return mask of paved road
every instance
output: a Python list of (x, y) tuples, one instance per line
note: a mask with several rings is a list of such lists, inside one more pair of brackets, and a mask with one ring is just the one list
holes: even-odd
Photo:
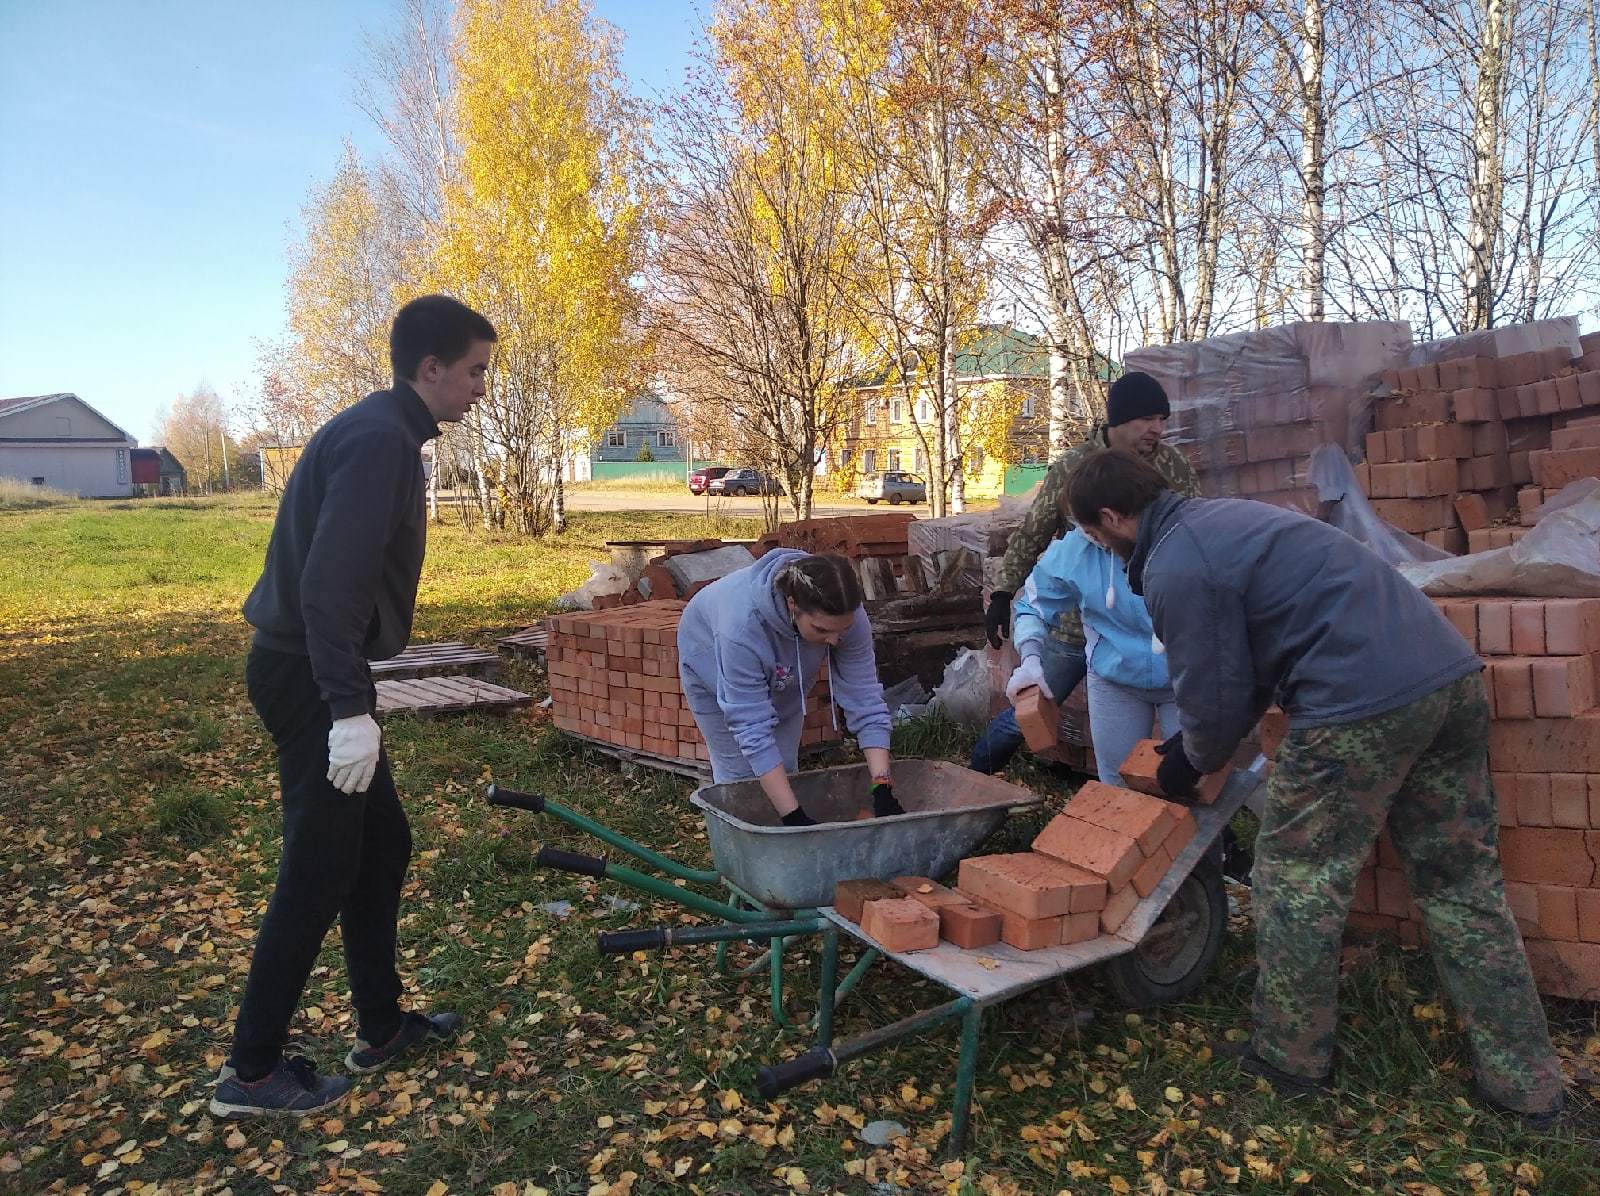
[[(731, 497), (708, 500), (685, 492), (676, 495), (657, 491), (632, 491), (612, 489), (589, 489), (579, 487), (566, 490), (566, 505), (570, 511), (656, 511), (699, 514), (719, 512), (734, 516), (761, 518), (761, 500), (753, 497)], [(891, 506), (882, 503), (872, 506), (858, 499), (829, 499), (814, 505), (813, 516), (820, 517), (899, 511), (926, 517), (930, 511), (926, 504)], [(791, 514), (787, 499), (782, 499), (781, 508), (786, 519)]]

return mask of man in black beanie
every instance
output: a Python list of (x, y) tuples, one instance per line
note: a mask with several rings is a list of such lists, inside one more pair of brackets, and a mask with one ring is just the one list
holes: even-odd
[[(1050, 543), (1071, 529), (1062, 501), (1072, 474), (1086, 457), (1112, 447), (1136, 452), (1159, 471), (1173, 491), (1191, 497), (1199, 495), (1198, 479), (1185, 455), (1162, 440), (1170, 410), (1168, 398), (1159, 381), (1147, 373), (1136, 371), (1123, 374), (1111, 385), (1106, 404), (1107, 418), (1080, 444), (1068, 450), (1051, 465), (1021, 527), (1011, 536), (986, 615), (986, 630), (990, 644), (997, 649), (1010, 632), (1012, 598)], [(1055, 701), (1064, 700), (1087, 675), (1086, 640), (1078, 613), (1070, 610), (1059, 619), (1041, 662), (1047, 684)], [(1023, 740), (1010, 710), (1002, 711), (974, 747), (969, 766), (975, 770), (991, 774), (1002, 770)]]

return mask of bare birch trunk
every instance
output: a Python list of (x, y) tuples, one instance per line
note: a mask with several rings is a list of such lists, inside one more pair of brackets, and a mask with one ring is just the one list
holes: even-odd
[(1491, 328), (1494, 318), (1494, 262), (1502, 212), (1503, 182), (1501, 152), (1506, 50), (1518, 0), (1481, 0), (1483, 21), (1474, 92), (1472, 173), (1470, 182), (1467, 257), (1464, 274), (1465, 307), (1464, 330)]
[(1326, 55), (1326, 13), (1323, 0), (1304, 0), (1299, 61), (1301, 116), (1301, 169), (1304, 188), (1301, 231), (1302, 259), (1301, 285), (1304, 319), (1321, 322), (1325, 316), (1325, 276), (1326, 222), (1325, 218), (1327, 113), (1325, 109), (1323, 80)]

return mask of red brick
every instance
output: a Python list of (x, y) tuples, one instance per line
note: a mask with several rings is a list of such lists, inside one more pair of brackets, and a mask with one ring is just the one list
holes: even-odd
[(1371, 504), (1375, 513), (1388, 524), (1401, 530), (1417, 534), (1452, 525), (1454, 517), (1450, 500), (1442, 497), (1374, 499)]
[(1126, 787), (1158, 798), (1164, 796), (1155, 777), (1161, 761), (1158, 750), (1161, 740), (1147, 739), (1139, 742), (1118, 769)]
[(1579, 377), (1575, 375), (1568, 375), (1554, 380), (1559, 410), (1568, 411), (1577, 409), (1583, 405), (1579, 391)]
[(1366, 867), (1357, 875), (1350, 912), (1376, 913), (1376, 894), (1374, 868)]
[(1262, 754), (1270, 760), (1275, 757), (1276, 751), (1289, 730), (1287, 713), (1276, 707), (1270, 707), (1262, 717), (1258, 726), (1258, 734)]
[(1197, 824), (1188, 810), (1184, 808), (1182, 817), (1178, 818), (1171, 832), (1162, 845), (1163, 851), (1175, 861), (1179, 855), (1193, 839), (1197, 831)]
[(1539, 925), (1544, 937), (1565, 941), (1578, 941), (1580, 937), (1577, 902), (1577, 890), (1571, 887), (1539, 886), (1537, 892), (1538, 897)]
[(1582, 942), (1593, 943), (1600, 943), (1600, 889), (1589, 888), (1576, 890), (1579, 938)]
[(1554, 826), (1572, 829), (1583, 829), (1588, 827), (1588, 778), (1582, 774), (1559, 773), (1550, 775), (1551, 811), (1551, 822)]
[(919, 901), (908, 898), (869, 900), (865, 906), (860, 924), (862, 931), (886, 950), (892, 952), (907, 952), (929, 949), (938, 946), (940, 925), (939, 915)]
[(1529, 963), (1540, 992), (1575, 1000), (1600, 1001), (1600, 944), (1536, 941), (1527, 944)]
[(853, 879), (836, 883), (833, 901), (834, 908), (843, 917), (852, 922), (860, 923), (865, 903), (873, 900), (897, 898), (903, 896), (899, 889), (883, 881), (874, 879)]
[(918, 876), (906, 876), (892, 879), (889, 883), (899, 892), (936, 910), (947, 906), (967, 904), (967, 899), (953, 890), (938, 884), (930, 878)]
[(1443, 600), (1436, 599), (1435, 604), (1441, 612), (1463, 637), (1468, 645), (1476, 649), (1477, 631), (1477, 609), (1474, 603), (1456, 600)]
[(1489, 752), (1491, 768), (1495, 771), (1514, 772), (1569, 772), (1600, 773), (1600, 715), (1587, 714), (1568, 719), (1535, 719), (1524, 722), (1492, 723), (1489, 732)]
[(1450, 397), (1455, 419), (1462, 424), (1477, 424), (1498, 419), (1500, 413), (1495, 393), (1492, 389), (1477, 387), (1464, 387), (1453, 390)]
[(1548, 489), (1557, 489), (1582, 478), (1600, 476), (1600, 448), (1577, 448), (1575, 449), (1537, 451), (1531, 454), (1530, 461), (1534, 481), (1539, 485)]
[(1100, 913), (1096, 911), (1079, 914), (1070, 914), (1063, 918), (1060, 940), (1060, 945), (1071, 945), (1097, 938), (1100, 933)]
[(1398, 853), (1386, 828), (1380, 832), (1376, 842), (1377, 862), (1380, 867), (1398, 871), (1401, 866)]
[[(1586, 408), (1600, 406), (1600, 370), (1590, 369), (1579, 375), (1577, 380), (1579, 400), (1582, 407)], [(1592, 360), (1593, 355), (1586, 355), (1585, 359), (1586, 363)]]
[(1596, 706), (1594, 656), (1565, 656), (1536, 659), (1532, 663), (1535, 714), (1541, 718), (1562, 718), (1594, 710)]
[(1375, 873), (1378, 911), (1383, 914), (1396, 917), (1407, 917), (1411, 908), (1411, 901), (1402, 874), (1396, 869), (1381, 867)]
[(1476, 645), (1479, 652), (1486, 655), (1505, 655), (1511, 652), (1510, 603), (1481, 601), (1477, 603), (1477, 628)]
[(1047, 751), (1056, 745), (1060, 719), (1058, 708), (1036, 687), (1030, 686), (1019, 693), (1014, 704), (1015, 717), (1029, 747), (1036, 752)]
[(1535, 601), (1519, 601), (1511, 603), (1511, 652), (1523, 656), (1539, 656), (1545, 653), (1544, 607), (1542, 603)]
[(1060, 945), (1063, 927), (1067, 920), (1067, 914), (1043, 918), (1027, 918), (1011, 912), (1001, 911), (1001, 941), (1018, 950), (1029, 951), (1044, 949)]
[(1388, 461), (1386, 450), (1387, 433), (1382, 431), (1376, 431), (1367, 434), (1365, 439), (1367, 462), (1371, 464), (1382, 464)]
[(989, 946), (1000, 940), (1003, 919), (999, 912), (967, 904), (941, 906), (939, 913), (941, 936), (963, 949), (975, 949)]
[[(1133, 836), (1146, 856), (1154, 852), (1166, 839), (1175, 824), (1177, 811), (1184, 808), (1144, 793), (1090, 781), (1084, 784), (1064, 808), (1063, 815)], [(1035, 841), (1034, 850), (1055, 854)], [(1049, 833), (1048, 825), (1040, 840)]]
[(1047, 856), (1029, 852), (966, 858), (959, 866), (958, 887), (962, 893), (984, 904), (1027, 918), (1042, 918), (1098, 908), (1105, 901), (1106, 886), (1103, 880)]
[(1548, 774), (1538, 773), (1527, 773), (1518, 775), (1515, 788), (1516, 796), (1516, 824), (1525, 827), (1548, 827), (1553, 825), (1551, 784)]
[(1575, 424), (1564, 428), (1552, 430), (1550, 448), (1554, 450), (1566, 450), (1580, 448), (1600, 448), (1600, 424)]
[(1462, 528), (1469, 531), (1488, 526), (1489, 520), (1486, 503), (1480, 494), (1461, 494), (1454, 499), (1453, 507)]
[(1112, 891), (1126, 884), (1143, 861), (1143, 854), (1132, 836), (1061, 815), (1052, 821), (1034, 842), (1035, 850), (1047, 849), (1050, 856), (1105, 880)]
[(1134, 873), (1130, 882), (1135, 891), (1142, 897), (1149, 896), (1160, 883), (1172, 866), (1172, 858), (1164, 847), (1159, 847)]
[(1202, 805), (1210, 805), (1215, 803), (1233, 770), (1231, 762), (1215, 772), (1203, 776), (1196, 790), (1195, 802)]
[(1600, 866), (1600, 832), (1521, 826), (1501, 829), (1500, 836), (1502, 870), (1507, 879), (1542, 884), (1577, 887), (1596, 887), (1596, 873)]
[(1552, 655), (1583, 655), (1600, 651), (1600, 599), (1553, 599), (1545, 601), (1546, 651)]
[(1112, 893), (1100, 915), (1101, 932), (1112, 935), (1118, 931), (1141, 899), (1136, 890), (1129, 886)]
[(1499, 720), (1533, 718), (1533, 664), (1519, 656), (1504, 656), (1488, 661), (1488, 681), (1494, 697), (1494, 719)]
[(1539, 913), (1538, 886), (1530, 883), (1506, 881), (1504, 886), (1508, 905), (1524, 937), (1543, 937), (1539, 924)]

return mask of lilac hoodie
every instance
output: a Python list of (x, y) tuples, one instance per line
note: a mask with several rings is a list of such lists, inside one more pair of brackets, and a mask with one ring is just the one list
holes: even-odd
[(772, 584), (781, 567), (808, 554), (797, 550), (773, 549), (747, 567), (719, 579), (691, 598), (680, 621), (677, 638), (682, 686), (691, 712), (721, 715), (757, 777), (784, 762), (773, 732), (779, 723), (804, 716), (807, 691), (831, 656), (829, 690), (861, 747), (889, 748), (890, 718), (876, 670), (871, 628), (863, 609), (857, 608), (852, 623), (835, 647), (803, 641), (789, 617), (786, 602)]

